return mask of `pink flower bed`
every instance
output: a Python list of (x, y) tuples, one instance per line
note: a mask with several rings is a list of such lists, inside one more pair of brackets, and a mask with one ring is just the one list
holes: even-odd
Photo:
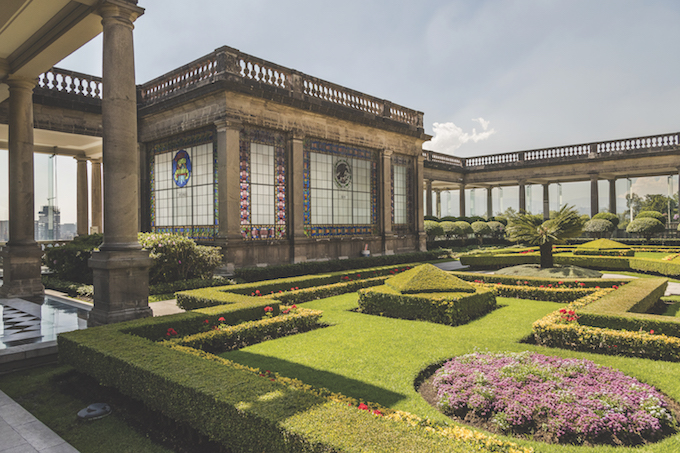
[(654, 388), (616, 370), (586, 360), (557, 358), (534, 353), (476, 353), (455, 358), (443, 365), (436, 373), (433, 380), (439, 408), (445, 413), (465, 419), (469, 415), (486, 420), (503, 432), (516, 435), (540, 433), (541, 438), (560, 443), (592, 443), (634, 444), (658, 438), (675, 423), (664, 396)]

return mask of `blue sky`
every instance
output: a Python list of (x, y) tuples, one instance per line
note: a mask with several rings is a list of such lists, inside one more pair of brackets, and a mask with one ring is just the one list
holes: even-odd
[[(138, 0), (147, 12), (136, 21), (135, 44), (137, 83), (143, 83), (225, 45), (290, 68), (424, 112), (426, 132), (436, 137), (427, 147), (461, 156), (470, 156), (679, 131), (680, 85), (676, 80), (680, 71), (680, 2), (669, 0), (451, 0), (447, 1), (349, 0), (342, 2), (250, 0)], [(101, 38), (97, 38), (57, 66), (96, 75), (101, 75)], [(0, 183), (0, 217), (3, 217), (3, 189)], [(7, 167), (0, 152), (0, 170)], [(62, 207), (65, 220), (72, 210)], [(60, 190), (60, 199), (68, 196)]]

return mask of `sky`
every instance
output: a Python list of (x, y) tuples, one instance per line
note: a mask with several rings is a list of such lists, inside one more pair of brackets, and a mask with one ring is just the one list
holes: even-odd
[[(680, 3), (675, 0), (404, 0), (346, 0), (342, 2), (250, 0), (138, 0), (147, 11), (135, 23), (136, 82), (141, 84), (226, 45), (258, 57), (425, 113), (425, 132), (435, 136), (424, 148), (463, 157), (674, 132), (679, 130), (680, 106), (680, 58)], [(101, 37), (96, 38), (56, 66), (101, 76)]]

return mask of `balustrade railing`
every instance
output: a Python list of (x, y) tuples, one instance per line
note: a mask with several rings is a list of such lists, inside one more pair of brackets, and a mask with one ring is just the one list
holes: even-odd
[(57, 68), (52, 68), (39, 76), (38, 81), (37, 88), (80, 96), (87, 98), (102, 99), (102, 78)]
[(214, 52), (145, 84), (141, 85), (140, 96), (142, 104), (152, 104), (181, 92), (188, 88), (235, 76), (239, 78), (286, 90), (294, 97), (318, 99), (332, 104), (383, 117), (418, 128), (423, 128), (423, 113), (320, 79), (308, 75), (244, 53), (228, 47), (222, 47)]
[[(490, 155), (465, 158), (460, 158), (432, 151), (422, 151), (426, 161), (447, 164), (472, 169), (492, 165), (498, 165), (519, 162), (547, 162), (557, 159), (578, 159), (601, 155), (608, 153), (619, 153), (644, 149), (655, 149), (659, 150), (668, 149), (680, 151), (680, 133), (666, 134), (651, 136), (574, 145)], [(457, 162), (449, 162), (452, 158)]]

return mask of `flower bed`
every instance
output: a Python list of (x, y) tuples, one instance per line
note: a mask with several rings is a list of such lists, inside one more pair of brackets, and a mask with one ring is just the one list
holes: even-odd
[(487, 421), (489, 428), (515, 435), (526, 435), (555, 443), (596, 444), (596, 443), (633, 445), (656, 440), (674, 431), (674, 420), (665, 397), (654, 388), (616, 370), (598, 365), (588, 360), (566, 359), (525, 352), (521, 353), (476, 353), (454, 358), (437, 371), (432, 382), (437, 392), (438, 407), (444, 412), (462, 419)]

